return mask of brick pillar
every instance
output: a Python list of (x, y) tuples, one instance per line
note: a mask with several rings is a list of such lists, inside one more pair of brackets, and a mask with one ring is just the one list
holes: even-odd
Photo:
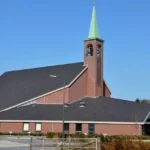
[(88, 134), (88, 124), (82, 124), (82, 133), (86, 135)]
[(70, 124), (69, 125), (69, 133), (73, 134), (73, 133), (77, 132), (75, 131), (76, 129), (75, 130), (76, 126), (76, 125), (72, 123)]
[(29, 123), (29, 130), (31, 133), (35, 133), (35, 123)]

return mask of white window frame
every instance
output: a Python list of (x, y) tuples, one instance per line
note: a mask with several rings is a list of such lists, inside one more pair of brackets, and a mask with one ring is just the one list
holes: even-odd
[(42, 128), (42, 123), (36, 123), (35, 126), (35, 131), (37, 132), (41, 132)]
[(29, 131), (29, 123), (23, 123), (23, 131), (25, 132)]

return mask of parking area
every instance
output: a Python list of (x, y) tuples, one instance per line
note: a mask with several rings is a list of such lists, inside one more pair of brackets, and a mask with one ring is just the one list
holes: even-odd
[(27, 136), (0, 136), (0, 150), (54, 150), (58, 149), (57, 150), (62, 148), (62, 146), (66, 149), (72, 149), (70, 148), (77, 149), (81, 148), (84, 150), (98, 150), (98, 140), (95, 138), (68, 138), (64, 139), (56, 138), (49, 139), (45, 137), (41, 137)]
[(44, 137), (38, 137), (22, 136), (23, 137), (15, 136), (0, 136), (0, 150), (52, 150), (56, 148), (59, 143), (58, 141), (54, 140), (47, 139)]

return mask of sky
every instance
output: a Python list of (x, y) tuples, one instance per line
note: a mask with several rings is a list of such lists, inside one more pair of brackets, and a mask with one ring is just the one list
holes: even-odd
[[(61, 64), (83, 61), (83, 42), (88, 36), (89, 29), (92, 11), (92, 0), (45, 0), (0, 0), (0, 75), (7, 71), (16, 70)], [(112, 97), (130, 100), (134, 100), (137, 98), (143, 99), (144, 98), (150, 98), (150, 8), (150, 0), (96, 0), (96, 7), (100, 38), (104, 39), (104, 78), (112, 93)]]

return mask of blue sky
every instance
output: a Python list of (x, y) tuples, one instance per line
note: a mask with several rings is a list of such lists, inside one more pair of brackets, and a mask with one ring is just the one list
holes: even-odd
[[(67, 0), (1, 0), (0, 3), (0, 74), (10, 70), (15, 70), (60, 64), (83, 61), (83, 40), (87, 38), (88, 34), (92, 10), (92, 0), (77, 0), (73, 1)], [(139, 1), (141, 0), (97, 0), (96, 6), (100, 37), (105, 40), (104, 69), (104, 77), (112, 92), (112, 96), (119, 98), (133, 100), (137, 98), (150, 98), (150, 21), (150, 0)]]

